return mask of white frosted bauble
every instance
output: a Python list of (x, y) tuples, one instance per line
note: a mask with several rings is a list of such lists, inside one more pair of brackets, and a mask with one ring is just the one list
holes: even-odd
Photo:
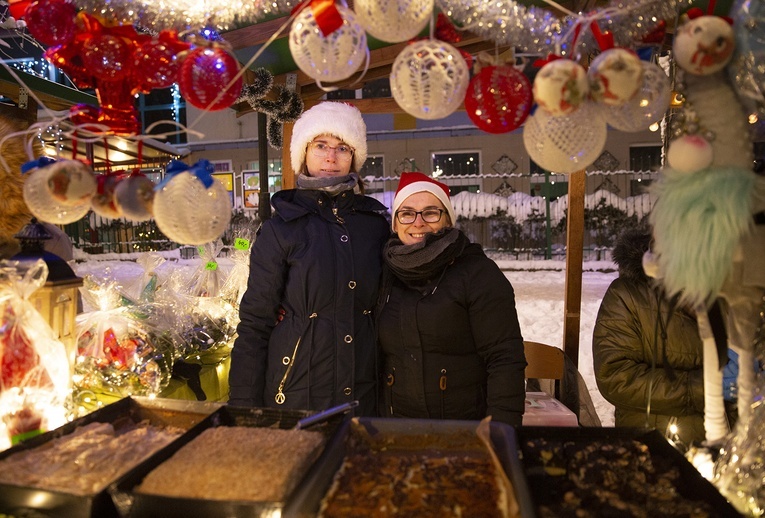
[(579, 109), (567, 116), (553, 116), (543, 110), (536, 110), (533, 116), (528, 117), (523, 127), (523, 139), (525, 148), (531, 159), (544, 169), (557, 173), (571, 173), (585, 168), (594, 162), (604, 149), (607, 133), (607, 126), (598, 109), (590, 103), (585, 103)]
[(589, 84), (586, 70), (576, 62), (568, 59), (557, 59), (546, 64), (541, 68), (535, 77), (533, 85), (533, 93), (535, 102), (542, 108), (552, 115), (556, 116), (565, 115), (573, 112), (585, 101), (589, 94)]
[(44, 166), (24, 173), (23, 198), (30, 211), (38, 220), (61, 225), (75, 222), (83, 218), (91, 208), (90, 198), (86, 198), (76, 205), (64, 205), (54, 198), (48, 186), (49, 173)]
[(85, 202), (95, 193), (97, 185), (94, 173), (88, 165), (78, 160), (59, 160), (43, 168), (48, 176), (47, 184), (53, 198), (59, 203), (63, 205), (79, 206)]
[(358, 21), (370, 35), (380, 40), (393, 43), (406, 41), (415, 37), (423, 30), (430, 20), (434, 6), (434, 0), (354, 0), (354, 8)]
[(340, 4), (335, 4), (343, 20), (343, 24), (336, 30), (325, 37), (321, 31), (310, 7), (303, 8), (292, 23), (289, 38), (289, 48), (295, 62), (302, 71), (314, 80), (326, 82), (340, 81), (349, 77), (358, 70), (366, 58), (367, 39), (365, 29), (357, 22), (354, 12)]
[(155, 220), (160, 230), (168, 239), (183, 245), (201, 245), (217, 240), (224, 232), (230, 223), (231, 215), (231, 203), (229, 195), (222, 183), (216, 179), (208, 189), (197, 176), (188, 172), (183, 172), (174, 176), (155, 193), (153, 207)]
[(690, 174), (708, 168), (712, 163), (714, 154), (711, 144), (705, 139), (698, 135), (686, 135), (672, 141), (669, 146), (667, 152), (667, 163), (671, 170), (686, 174)]
[(625, 104), (634, 97), (642, 85), (643, 66), (638, 56), (632, 52), (622, 48), (611, 48), (598, 55), (592, 62), (587, 73), (590, 84), (590, 93), (593, 100), (607, 105), (618, 106)]
[(735, 47), (735, 39), (733, 27), (722, 18), (717, 16), (702, 16), (686, 23), (679, 27), (673, 43), (673, 50), (675, 59), (678, 65), (687, 72), (696, 75), (708, 75), (722, 70), (732, 58)]
[(401, 108), (414, 117), (428, 120), (441, 119), (453, 113), (461, 105), (464, 100), (470, 78), (467, 64), (459, 51), (447, 43), (437, 40), (422, 40), (406, 46), (396, 58), (392, 66), (390, 77), (391, 94)]
[(153, 213), (154, 183), (147, 177), (140, 173), (134, 173), (119, 182), (115, 189), (114, 198), (116, 204), (120, 212), (126, 219), (137, 222), (146, 221), (152, 218)]
[(634, 97), (626, 103), (620, 106), (604, 106), (604, 113), (607, 122), (615, 129), (627, 132), (635, 132), (645, 130), (652, 124), (662, 119), (669, 106), (671, 98), (671, 90), (669, 78), (663, 70), (657, 65), (649, 62), (641, 61), (643, 68), (642, 86)]

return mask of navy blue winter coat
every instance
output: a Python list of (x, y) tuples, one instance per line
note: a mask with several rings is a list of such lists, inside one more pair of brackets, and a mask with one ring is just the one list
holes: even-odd
[[(272, 200), (276, 215), (264, 223), (252, 248), (248, 286), (240, 305), (240, 324), (231, 357), (229, 405), (260, 406), (288, 409), (321, 410), (356, 399), (360, 401), (358, 415), (374, 415), (376, 411), (376, 353), (373, 311), (381, 275), (382, 248), (390, 233), (389, 223), (383, 215), (387, 208), (374, 199), (346, 191), (334, 197), (318, 190), (289, 190), (276, 193)], [(285, 310), (283, 320), (276, 324), (279, 307)]]

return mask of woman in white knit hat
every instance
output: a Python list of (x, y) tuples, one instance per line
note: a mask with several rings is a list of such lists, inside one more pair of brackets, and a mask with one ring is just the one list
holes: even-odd
[(306, 111), (295, 123), (290, 147), (292, 167), (298, 173), (296, 189), (277, 192), (273, 197), (274, 217), (264, 223), (252, 248), (248, 286), (240, 305), (240, 323), (233, 351), (229, 379), (230, 390), (229, 405), (319, 410), (356, 400), (360, 403), (356, 414), (373, 416), (376, 412), (376, 388), (377, 372), (373, 309), (379, 286), (382, 247), (390, 234), (385, 206), (374, 199), (360, 194), (358, 173), (367, 156), (366, 127), (359, 111), (347, 103), (323, 102)]
[(525, 400), (525, 359), (523, 341), (516, 311), (513, 288), (496, 264), (485, 255), (479, 245), (471, 243), (461, 231), (453, 227), (455, 214), (450, 201), (448, 186), (421, 173), (403, 173), (393, 204), (393, 229), (396, 233), (386, 245), (384, 253), (385, 266), (377, 319), (383, 359), (383, 415), (397, 417), (477, 420), (491, 415), (494, 420), (520, 426)]

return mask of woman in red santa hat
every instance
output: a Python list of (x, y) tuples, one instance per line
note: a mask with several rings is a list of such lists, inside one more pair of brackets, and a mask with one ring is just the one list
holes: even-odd
[(525, 396), (524, 370), (526, 365), (523, 342), (515, 304), (513, 288), (496, 264), (485, 255), (479, 245), (471, 243), (461, 231), (453, 227), (455, 216), (447, 186), (421, 173), (403, 173), (393, 203), (393, 229), (396, 234), (387, 243), (384, 253), (385, 268), (378, 312), (379, 339), (383, 356), (383, 415), (397, 417), (477, 420), (490, 415), (495, 420), (513, 425), (521, 425)]
[(319, 410), (359, 400), (358, 415), (376, 415), (376, 351), (372, 312), (378, 294), (382, 247), (390, 235), (385, 205), (360, 193), (358, 172), (367, 157), (366, 127), (359, 111), (351, 105), (337, 102), (323, 102), (306, 111), (295, 123), (290, 147), (292, 168), (299, 173), (296, 189), (277, 192), (271, 200), (276, 215), (264, 223), (252, 248), (248, 286), (240, 305), (240, 325), (231, 357), (229, 405)]

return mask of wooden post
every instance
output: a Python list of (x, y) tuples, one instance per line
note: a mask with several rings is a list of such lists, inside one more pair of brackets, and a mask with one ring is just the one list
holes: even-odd
[(262, 112), (258, 112), (257, 116), (258, 130), (259, 172), (259, 182), (260, 186), (258, 215), (263, 222), (271, 217), (271, 211), (268, 172), (268, 146), (266, 134), (267, 130), (267, 118), (266, 114)]
[(563, 350), (578, 368), (581, 309), (584, 226), (584, 200), (586, 180), (586, 172), (582, 170), (569, 175), (568, 209), (567, 218), (566, 273), (565, 291), (563, 341)]

